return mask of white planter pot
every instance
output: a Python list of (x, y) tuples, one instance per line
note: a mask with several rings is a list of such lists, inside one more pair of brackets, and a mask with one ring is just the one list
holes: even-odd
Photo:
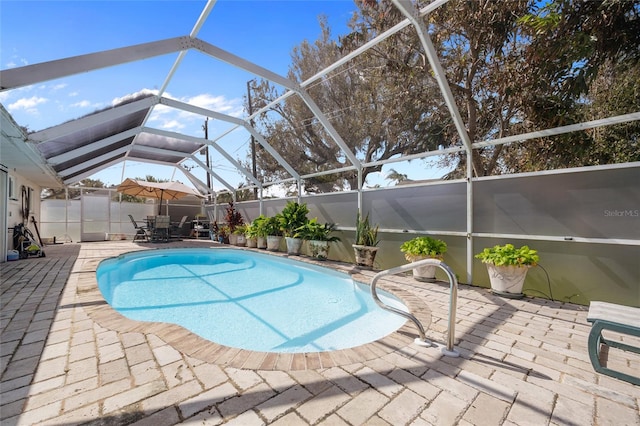
[(486, 264), (491, 284), (492, 292), (509, 297), (523, 297), (522, 291), (524, 282), (529, 266), (498, 266), (491, 264)]
[(266, 249), (267, 247), (267, 238), (265, 237), (257, 237), (257, 248), (260, 249)]
[(287, 237), (285, 237), (287, 248), (287, 253), (289, 254), (296, 255), (300, 255), (303, 240), (299, 238)]
[(267, 236), (267, 250), (276, 251), (280, 250), (279, 249), (282, 238), (281, 236)]
[(357, 265), (365, 267), (372, 268), (373, 266), (378, 249), (378, 247), (372, 246), (366, 246), (353, 244), (352, 246), (354, 250), (355, 259)]
[(249, 248), (257, 248), (257, 238), (255, 237), (247, 237), (246, 240), (246, 246)]
[(229, 244), (233, 245), (237, 245), (238, 235), (236, 234), (231, 233), (229, 236)]
[(241, 234), (236, 234), (236, 241), (235, 245), (238, 246), (245, 246), (246, 244), (246, 239), (245, 235)]
[[(426, 265), (413, 269), (413, 278), (418, 281), (427, 282), (434, 282), (437, 267), (434, 265)], [(406, 261), (413, 262), (425, 259), (432, 258), (427, 256), (405, 255)]]
[(310, 256), (316, 259), (321, 260), (325, 260), (328, 258), (329, 246), (329, 242), (325, 241), (313, 240), (309, 240), (308, 243), (310, 254)]

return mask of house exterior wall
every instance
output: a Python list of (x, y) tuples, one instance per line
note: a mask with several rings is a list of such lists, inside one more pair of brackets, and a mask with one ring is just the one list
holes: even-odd
[(3, 254), (2, 259), (6, 260), (7, 254), (6, 250), (10, 250), (14, 249), (13, 240), (13, 228), (20, 223), (24, 224), (34, 235), (37, 239), (36, 229), (33, 218), (39, 226), (40, 220), (40, 196), (42, 188), (26, 177), (20, 174), (18, 170), (9, 168), (7, 175), (7, 187), (6, 196), (3, 200), (4, 207), (6, 214), (6, 231), (5, 235), (6, 241), (6, 249)]

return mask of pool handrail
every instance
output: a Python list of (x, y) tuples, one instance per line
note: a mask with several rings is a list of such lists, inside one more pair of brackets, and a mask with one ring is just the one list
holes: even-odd
[(426, 337), (424, 328), (420, 321), (412, 314), (390, 306), (381, 301), (377, 294), (376, 288), (378, 280), (386, 276), (395, 275), (412, 270), (418, 267), (432, 265), (444, 270), (449, 280), (450, 286), (450, 298), (449, 309), (448, 332), (446, 346), (442, 351), (444, 355), (452, 357), (459, 357), (459, 352), (454, 349), (455, 329), (455, 315), (457, 307), (457, 290), (458, 284), (457, 279), (450, 267), (440, 260), (431, 258), (420, 260), (393, 268), (382, 271), (376, 274), (372, 279), (370, 287), (371, 294), (375, 302), (382, 308), (411, 320), (417, 326), (419, 333), (419, 338), (416, 339), (416, 343), (431, 346)]

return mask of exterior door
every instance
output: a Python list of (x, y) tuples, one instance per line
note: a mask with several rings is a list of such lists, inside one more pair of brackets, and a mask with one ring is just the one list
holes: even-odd
[(110, 220), (110, 198), (108, 194), (95, 194), (83, 194), (81, 198), (81, 241), (85, 242), (92, 241), (106, 241), (109, 230)]

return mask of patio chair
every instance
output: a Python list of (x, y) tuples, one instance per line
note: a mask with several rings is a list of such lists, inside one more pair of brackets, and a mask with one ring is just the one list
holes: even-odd
[(153, 231), (152, 234), (152, 241), (159, 241), (168, 242), (169, 238), (170, 216), (156, 216), (155, 218)]
[(188, 217), (186, 214), (185, 217), (184, 215), (179, 223), (179, 224), (172, 223), (170, 227), (170, 234), (169, 236), (171, 237), (179, 231), (182, 236), (182, 229)]
[(134, 236), (133, 241), (135, 241), (139, 239), (142, 239), (146, 241), (149, 241), (149, 236), (146, 227), (138, 225), (137, 223), (131, 214), (128, 215), (136, 231), (136, 233)]

